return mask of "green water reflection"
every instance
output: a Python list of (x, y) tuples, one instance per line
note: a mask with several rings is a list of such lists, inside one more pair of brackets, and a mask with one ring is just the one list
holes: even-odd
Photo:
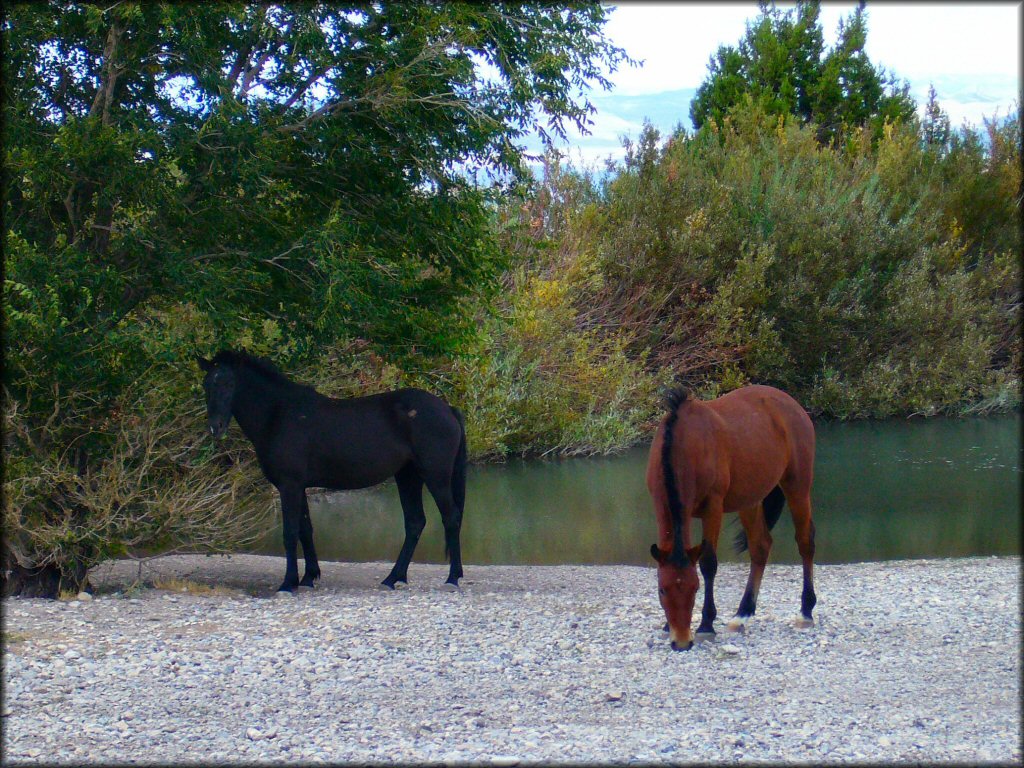
[[(813, 498), (817, 535), (817, 563), (1019, 553), (1021, 515), (1020, 414), (1008, 416), (957, 420), (939, 419), (817, 424), (817, 460)], [(646, 564), (655, 532), (652, 507), (644, 482), (647, 448), (643, 446), (616, 457), (557, 461), (518, 461), (470, 468), (462, 540), (466, 564)], [(403, 518), (395, 486), (392, 482), (371, 490), (332, 495), (311, 494), (310, 501), (318, 553), (325, 560), (394, 560), (403, 540)], [(443, 533), (436, 507), (425, 493), (428, 522), (413, 561), (443, 562)], [(773, 562), (799, 562), (787, 507), (774, 532)], [(721, 560), (741, 560), (725, 544), (740, 527), (733, 514), (728, 516), (719, 548)], [(280, 529), (267, 537), (259, 551), (281, 555)]]

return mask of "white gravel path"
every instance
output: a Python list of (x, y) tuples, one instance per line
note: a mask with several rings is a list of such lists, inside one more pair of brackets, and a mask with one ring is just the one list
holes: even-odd
[(1020, 763), (1020, 557), (890, 562), (816, 567), (817, 626), (807, 631), (791, 627), (800, 593), (800, 567), (768, 564), (756, 617), (745, 634), (725, 634), (724, 623), (735, 610), (746, 576), (746, 565), (721, 564), (716, 584), (720, 635), (689, 652), (673, 653), (662, 631), (653, 566), (466, 566), (467, 577), (457, 593), (441, 589), (448, 566), (412, 563), (409, 587), (392, 592), (377, 588), (391, 563), (324, 563), (321, 586), (290, 597), (271, 597), (284, 569), (283, 558), (238, 555), (230, 557), (175, 556), (154, 561), (147, 578), (179, 577), (239, 589), (238, 594), (201, 596), (154, 589), (128, 590), (137, 566), (127, 562), (107, 564), (93, 572), (98, 597), (88, 601), (3, 600), (3, 763), (361, 762), (524, 764), (532, 762), (895, 762)]

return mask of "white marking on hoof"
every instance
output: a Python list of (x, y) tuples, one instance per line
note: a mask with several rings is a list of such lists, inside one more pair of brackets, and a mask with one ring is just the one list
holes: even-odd
[(751, 617), (741, 617), (737, 616), (730, 620), (726, 626), (727, 630), (734, 632), (744, 632), (747, 625)]
[(459, 586), (455, 584), (449, 582), (445, 582), (442, 586), (442, 590), (449, 592), (459, 592), (461, 591)]
[(287, 599), (295, 597), (292, 592), (283, 590), (280, 590), (274, 593), (274, 599)]
[(415, 418), (417, 414), (417, 410), (413, 409), (409, 411), (408, 412), (408, 416), (411, 418)]
[(695, 641), (699, 643), (704, 642), (708, 642), (712, 641), (716, 638), (716, 634), (712, 632), (697, 632), (694, 636)]
[(798, 629), (805, 629), (813, 627), (815, 623), (813, 619), (809, 619), (801, 615), (795, 618), (793, 622), (793, 626)]

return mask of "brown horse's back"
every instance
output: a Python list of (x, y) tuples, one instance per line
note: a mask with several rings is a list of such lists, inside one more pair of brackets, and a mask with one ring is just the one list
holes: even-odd
[(743, 509), (759, 502), (778, 484), (786, 491), (805, 492), (810, 489), (813, 476), (815, 436), (811, 419), (799, 403), (786, 393), (769, 386), (753, 385), (736, 390), (703, 405), (720, 417), (719, 433), (727, 448), (729, 471), (729, 488), (723, 501), (726, 512)]
[[(735, 390), (711, 401), (688, 400), (681, 405), (673, 433), (674, 452), (682, 503), (695, 517), (702, 514), (701, 503), (708, 495), (721, 497), (726, 512), (748, 508), (761, 502), (777, 484), (785, 490), (808, 491), (813, 477), (814, 441), (813, 424), (804, 409), (788, 394), (769, 386), (753, 385)], [(648, 470), (648, 488), (659, 502), (665, 495), (660, 459), (664, 421), (652, 446)]]

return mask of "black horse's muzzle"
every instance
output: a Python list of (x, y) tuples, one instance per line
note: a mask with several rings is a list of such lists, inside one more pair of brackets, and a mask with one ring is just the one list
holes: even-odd
[(227, 419), (211, 419), (208, 423), (208, 428), (210, 433), (215, 440), (219, 440), (225, 435), (229, 423)]

